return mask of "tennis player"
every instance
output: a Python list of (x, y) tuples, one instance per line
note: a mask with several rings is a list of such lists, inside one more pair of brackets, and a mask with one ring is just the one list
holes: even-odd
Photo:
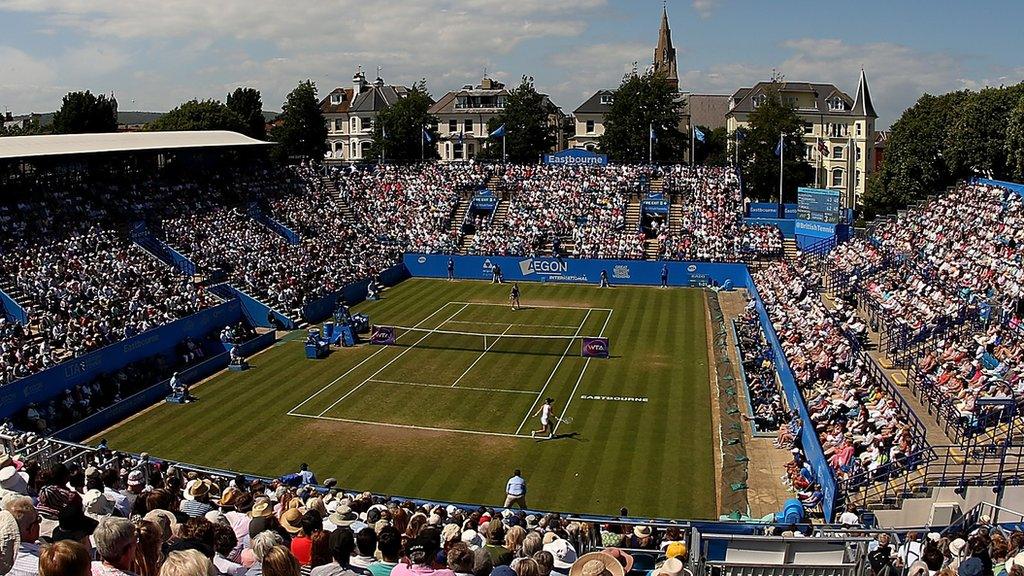
[(554, 398), (548, 397), (545, 402), (537, 411), (533, 416), (534, 417), (540, 416), (540, 420), (542, 425), (542, 429), (535, 431), (531, 431), (531, 437), (535, 437), (539, 434), (541, 437), (546, 436), (549, 438), (553, 437), (552, 414)]
[(521, 309), (520, 298), (520, 290), (517, 282), (512, 285), (509, 297), (511, 308), (513, 310)]

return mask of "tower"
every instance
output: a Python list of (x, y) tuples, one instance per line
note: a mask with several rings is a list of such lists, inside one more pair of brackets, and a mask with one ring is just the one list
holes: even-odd
[(658, 42), (654, 52), (654, 59), (653, 64), (655, 72), (664, 73), (668, 81), (674, 90), (678, 90), (679, 84), (676, 55), (676, 51), (672, 44), (671, 35), (667, 13), (667, 7), (663, 7), (663, 12), (660, 26)]

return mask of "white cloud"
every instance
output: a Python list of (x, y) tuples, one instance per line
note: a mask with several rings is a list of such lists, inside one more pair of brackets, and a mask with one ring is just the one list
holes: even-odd
[(52, 62), (33, 57), (17, 48), (0, 45), (0, 79), (0, 114), (5, 107), (16, 113), (32, 111), (46, 111), (35, 107), (41, 96), (51, 98), (61, 92), (54, 86), (57, 76)]
[(697, 12), (700, 17), (706, 19), (710, 17), (718, 6), (720, 0), (692, 0), (693, 9)]

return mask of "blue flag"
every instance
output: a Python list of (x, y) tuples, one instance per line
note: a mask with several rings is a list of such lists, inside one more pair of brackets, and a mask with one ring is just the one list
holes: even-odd
[(506, 125), (502, 123), (502, 125), (490, 133), (489, 137), (492, 138), (504, 137), (506, 134)]
[(464, 133), (463, 132), (459, 132), (457, 138), (457, 142), (462, 145), (464, 137)]
[(779, 142), (775, 148), (774, 153), (777, 156), (782, 156), (784, 146), (781, 136)]
[(741, 130), (737, 130), (734, 132), (734, 136), (737, 141), (740, 141), (745, 140), (746, 136), (745, 132)]
[(426, 128), (422, 128), (422, 137), (423, 139), (427, 144), (432, 143), (433, 140)]
[(699, 141), (703, 143), (706, 137), (704, 132), (700, 128), (695, 126), (693, 130), (694, 130), (694, 138)]
[(650, 128), (650, 132), (649, 137), (651, 141), (657, 141), (657, 137), (654, 129), (652, 124)]

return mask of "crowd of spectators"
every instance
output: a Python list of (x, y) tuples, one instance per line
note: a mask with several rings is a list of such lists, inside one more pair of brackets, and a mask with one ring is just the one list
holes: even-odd
[(912, 576), (1024, 576), (1024, 532), (1007, 530), (992, 523), (991, 517), (983, 514), (976, 525), (967, 530), (952, 530), (941, 533), (911, 530), (901, 541), (889, 533), (879, 533), (870, 544), (867, 560), (872, 573), (877, 576), (900, 573)]
[[(594, 524), (566, 519), (557, 514), (531, 514), (514, 510), (410, 502), (362, 493), (339, 491), (333, 478), (318, 484), (315, 474), (303, 464), (297, 472), (272, 480), (205, 475), (142, 455), (137, 458), (111, 452), (104, 441), (85, 461), (52, 464), (0, 454), (0, 570), (17, 574), (64, 575), (107, 574), (149, 576), (262, 575), (455, 576), (581, 576), (585, 575), (626, 576), (638, 555), (622, 548), (645, 550), (654, 568), (651, 576), (683, 576), (688, 551), (686, 533), (677, 526), (660, 529), (625, 523)], [(0, 432), (14, 435), (17, 451), (35, 443), (38, 438), (3, 428)], [(604, 550), (583, 554), (582, 545), (597, 540)]]
[(735, 324), (738, 347), (752, 413), (749, 418), (752, 422), (756, 432), (778, 431), (780, 427), (787, 423), (789, 418), (776, 377), (776, 371), (772, 350), (765, 337), (757, 314), (753, 307), (748, 305), (740, 317), (736, 319)]
[(797, 385), (801, 392), (828, 462), (838, 479), (857, 476), (866, 471), (869, 477), (889, 470), (919, 449), (913, 427), (896, 399), (882, 383), (873, 379), (856, 350), (856, 332), (865, 328), (850, 308), (828, 309), (813, 287), (816, 274), (805, 262), (782, 262), (754, 273), (754, 279)]
[(661, 258), (673, 260), (734, 261), (743, 258), (780, 256), (783, 248), (781, 232), (774, 226), (751, 226), (743, 223), (743, 208), (739, 177), (733, 168), (698, 166), (675, 166), (667, 169), (664, 178), (664, 190), (681, 198), (681, 228), (673, 233), (670, 226), (662, 228), (659, 234)]

